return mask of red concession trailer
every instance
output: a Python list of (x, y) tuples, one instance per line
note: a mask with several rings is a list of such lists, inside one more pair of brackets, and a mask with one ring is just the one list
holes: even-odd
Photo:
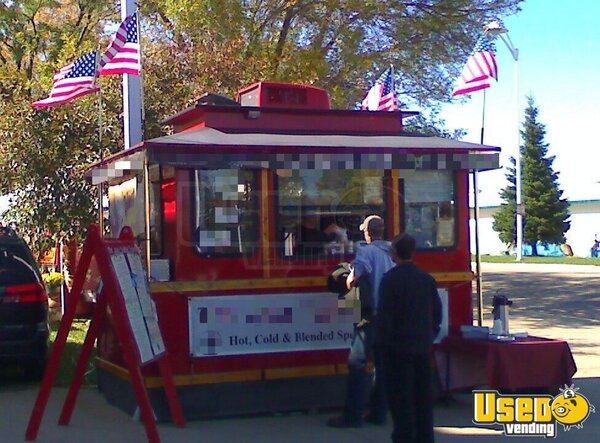
[[(387, 239), (407, 230), (418, 240), (417, 263), (435, 276), (445, 305), (445, 331), (457, 332), (462, 324), (472, 325), (473, 310), (469, 236), (468, 171), (498, 168), (499, 148), (403, 132), (403, 120), (415, 112), (379, 112), (330, 109), (327, 91), (311, 86), (260, 81), (240, 91), (235, 100), (211, 94), (163, 122), (173, 128), (172, 134), (149, 140), (94, 165), (90, 171), (91, 182), (108, 184), (111, 229), (115, 236), (124, 224), (132, 227), (143, 250), (149, 241), (151, 290), (182, 403), (188, 418), (326, 407), (342, 404), (349, 343), (358, 308), (327, 291), (326, 277), (339, 262), (350, 261), (365, 241), (358, 227), (366, 215), (377, 214), (384, 218)], [(135, 403), (121, 350), (109, 321), (99, 333), (97, 362), (100, 388), (109, 400), (132, 413)], [(169, 419), (157, 368), (150, 365), (144, 372), (158, 419)], [(306, 246), (302, 228), (306, 224), (323, 229), (335, 223), (337, 235), (322, 243)]]

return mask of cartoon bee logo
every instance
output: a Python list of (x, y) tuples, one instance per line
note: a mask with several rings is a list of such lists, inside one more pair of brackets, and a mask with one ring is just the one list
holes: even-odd
[(560, 389), (561, 393), (552, 399), (551, 406), (551, 411), (557, 422), (561, 423), (567, 432), (573, 426), (579, 428), (583, 428), (583, 422), (587, 419), (590, 414), (595, 412), (595, 408), (586, 397), (578, 393), (579, 388), (575, 388), (572, 384), (569, 388), (566, 384), (565, 387)]

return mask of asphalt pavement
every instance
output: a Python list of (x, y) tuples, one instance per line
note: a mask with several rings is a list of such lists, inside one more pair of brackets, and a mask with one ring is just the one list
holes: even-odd
[[(484, 288), (484, 325), (491, 325), (491, 299), (496, 290), (506, 294), (514, 303), (511, 313), (511, 330), (527, 331), (532, 335), (563, 339), (569, 341), (578, 369), (573, 383), (592, 405), (600, 408), (600, 268), (520, 264), (500, 265), (484, 263), (482, 267)], [(337, 411), (314, 411), (283, 414), (190, 421), (184, 429), (163, 423), (157, 425), (162, 443), (214, 442), (285, 443), (336, 442), (350, 443), (390, 441), (391, 424), (384, 426), (367, 425), (359, 429), (329, 429), (324, 423)], [(57, 426), (57, 420), (66, 393), (66, 389), (54, 389), (36, 441), (43, 443), (142, 443), (148, 441), (142, 423), (108, 404), (95, 389), (87, 388), (81, 390), (70, 426)], [(472, 421), (473, 408), (472, 393), (454, 394), (450, 400), (435, 405), (435, 434), (437, 443), (520, 441), (518, 437), (505, 437), (501, 427), (495, 425), (484, 427), (474, 425)], [(37, 385), (0, 380), (0, 443), (22, 442), (37, 392)], [(597, 442), (600, 434), (600, 411), (591, 414), (581, 429), (575, 428), (566, 431), (559, 425), (556, 441), (588, 443)], [(542, 437), (521, 437), (527, 441)]]

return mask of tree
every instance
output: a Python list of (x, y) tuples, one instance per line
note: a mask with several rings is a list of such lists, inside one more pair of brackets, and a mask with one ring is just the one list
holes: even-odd
[[(396, 67), (401, 93), (427, 108), (450, 98), (450, 90), (482, 27), (488, 20), (516, 13), (522, 0), (426, 0), (415, 1), (378, 0), (149, 0), (141, 3), (146, 129), (146, 138), (161, 135), (160, 121), (187, 106), (200, 94), (209, 91), (231, 96), (244, 85), (263, 79), (313, 84), (329, 90), (334, 107), (351, 108), (360, 101), (373, 82), (390, 63)], [(50, 90), (53, 73), (84, 52), (108, 45), (105, 31), (120, 20), (118, 0), (0, 0), (0, 185), (0, 193), (12, 192), (13, 200), (9, 218), (39, 239), (39, 253), (56, 239), (74, 235), (96, 218), (97, 206), (95, 191), (83, 179), (84, 170), (100, 156), (123, 149), (119, 78), (101, 79), (104, 107), (103, 146), (98, 146), (96, 96), (87, 96), (63, 107), (39, 111), (30, 109), (30, 101), (43, 97)], [(432, 119), (420, 121), (417, 126), (430, 128), (436, 117), (434, 111)]]
[[(221, 93), (235, 93), (239, 87), (260, 79), (301, 82), (318, 85), (331, 92), (333, 105), (342, 108), (353, 108), (376, 78), (391, 64), (398, 74), (397, 82), (400, 93), (427, 105), (449, 99), (452, 86), (485, 24), (493, 19), (515, 13), (519, 10), (520, 0), (424, 0), (417, 1), (373, 0), (150, 0), (144, 2), (145, 12), (150, 18), (147, 30), (155, 43), (161, 41), (176, 47), (179, 52), (192, 53), (198, 60), (202, 73), (209, 68), (213, 71), (210, 77), (200, 77), (202, 83), (215, 81)], [(224, 62), (235, 70), (219, 70), (219, 61)], [(226, 60), (219, 60), (218, 54), (230, 54)]]
[(59, 240), (80, 238), (85, 228), (97, 218), (98, 199), (97, 194), (84, 178), (85, 167), (108, 153), (122, 148), (119, 118), (120, 107), (119, 81), (103, 81), (104, 107), (103, 147), (99, 146), (97, 95), (86, 97), (69, 105), (41, 110), (33, 110), (29, 103), (48, 94), (51, 86), (53, 73), (77, 56), (96, 47), (105, 20), (116, 12), (115, 3), (98, 0), (76, 1), (28, 0), (19, 2), (1, 2), (0, 8), (0, 77), (0, 192), (11, 192), (11, 209), (2, 217), (16, 225), (29, 242), (35, 255), (42, 255)]
[[(562, 198), (563, 192), (559, 187), (558, 181), (559, 173), (553, 170), (553, 163), (556, 156), (548, 156), (548, 144), (544, 141), (546, 132), (545, 126), (538, 121), (539, 112), (532, 97), (528, 97), (528, 106), (525, 112), (525, 119), (521, 133), (523, 144), (520, 148), (522, 167), (521, 175), (525, 213), (523, 220), (523, 241), (532, 245), (532, 254), (537, 255), (536, 242), (549, 243), (565, 243), (565, 233), (570, 229), (570, 217), (568, 200)], [(515, 224), (516, 216), (516, 182), (515, 159), (511, 158), (512, 167), (508, 169), (507, 178), (510, 184), (499, 193), (504, 202), (494, 218), (493, 228), (499, 233), (502, 241), (509, 243), (516, 241), (516, 228)]]
[(97, 191), (83, 178), (87, 166), (113, 150), (122, 149), (120, 124), (117, 109), (112, 109), (106, 103), (118, 102), (118, 82), (114, 81), (112, 86), (108, 84), (103, 93), (107, 98), (102, 112), (107, 121), (103, 126), (103, 144), (99, 146), (98, 123), (98, 95), (90, 95), (70, 105), (43, 110), (32, 110), (28, 99), (13, 97), (12, 104), (0, 103), (0, 136), (2, 140), (0, 166), (0, 186), (11, 193), (11, 208), (4, 217), (17, 225), (23, 234), (27, 236), (34, 252), (38, 255), (43, 254), (58, 241), (81, 237), (89, 224), (97, 219), (98, 200)]

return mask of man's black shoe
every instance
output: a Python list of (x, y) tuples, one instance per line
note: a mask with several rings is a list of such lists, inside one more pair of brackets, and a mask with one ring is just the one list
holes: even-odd
[(339, 416), (337, 417), (333, 417), (327, 420), (327, 426), (337, 428), (358, 428), (362, 427), (362, 423), (349, 420), (343, 416)]

